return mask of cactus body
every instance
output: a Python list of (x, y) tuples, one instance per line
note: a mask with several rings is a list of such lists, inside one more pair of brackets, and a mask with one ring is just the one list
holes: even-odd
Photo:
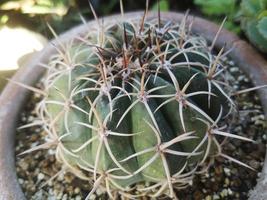
[(208, 45), (205, 39), (192, 33), (184, 21), (179, 24), (169, 21), (157, 19), (145, 21), (135, 20), (111, 24), (93, 29), (87, 36), (76, 38), (65, 47), (58, 50), (58, 54), (54, 56), (48, 66), (48, 70), (44, 83), (45, 91), (48, 95), (41, 101), (38, 107), (39, 114), (50, 137), (58, 141), (57, 150), (57, 158), (72, 170), (78, 177), (94, 181), (94, 189), (101, 188), (112, 197), (116, 193), (127, 196), (132, 195), (141, 196), (148, 195), (157, 196), (164, 194), (174, 197), (174, 188), (184, 187), (190, 183), (198, 166), (221, 152), (220, 145), (215, 135), (221, 117), (227, 115), (233, 107), (233, 103), (229, 96), (230, 89), (224, 84), (225, 78), (225, 67), (221, 58), (223, 53), (214, 54)]

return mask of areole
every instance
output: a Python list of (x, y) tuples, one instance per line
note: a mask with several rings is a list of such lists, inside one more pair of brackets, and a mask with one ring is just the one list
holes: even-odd
[[(0, 199), (16, 199), (20, 200), (25, 198), (22, 192), (16, 177), (14, 157), (14, 140), (16, 129), (16, 124), (19, 117), (19, 113), (27, 99), (28, 91), (16, 85), (10, 83), (4, 90), (0, 98), (0, 131), (0, 154), (1, 158), (0, 163)], [(226, 51), (232, 48), (232, 52), (229, 56), (243, 71), (247, 73), (253, 82), (254, 85), (262, 85), (267, 84), (267, 62), (250, 46), (245, 42), (241, 40), (235, 35), (226, 30), (222, 30), (220, 33), (215, 45), (215, 49), (220, 49), (225, 45)], [(34, 85), (44, 71), (44, 68), (40, 66), (40, 63), (47, 63), (51, 55), (56, 51), (54, 47), (59, 42), (64, 43), (74, 37), (81, 35), (87, 34), (91, 27), (97, 25), (96, 21), (92, 21), (87, 24), (76, 27), (62, 35), (58, 39), (53, 41), (45, 47), (46, 48), (33, 58), (30, 63), (18, 71), (13, 78), (13, 80), (29, 85)], [(189, 16), (188, 20), (193, 22), (192, 31), (203, 36), (210, 42), (213, 40), (219, 28), (217, 25), (200, 18)], [(262, 193), (264, 196), (264, 183), (267, 187), (267, 163), (266, 158), (261, 177), (255, 189), (258, 193)], [(116, 19), (140, 18), (143, 14), (143, 12), (136, 12), (127, 14), (123, 16), (117, 15), (104, 18), (104, 21), (109, 23), (116, 22)], [(184, 15), (183, 14), (167, 12), (169, 13), (161, 13), (161, 17), (168, 20), (177, 21), (181, 21)], [(265, 113), (267, 115), (267, 90), (258, 90)], [(153, 18), (157, 17), (157, 13), (149, 13), (147, 18)]]

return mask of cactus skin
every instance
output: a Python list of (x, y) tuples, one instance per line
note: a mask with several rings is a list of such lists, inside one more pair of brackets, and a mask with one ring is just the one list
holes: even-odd
[(108, 193), (111, 199), (120, 194), (127, 197), (150, 196), (157, 197), (164, 194), (174, 198), (175, 194), (174, 189), (182, 188), (190, 184), (194, 175), (198, 170), (198, 166), (203, 165), (216, 156), (224, 156), (220, 144), (215, 135), (234, 137), (234, 135), (222, 131), (218, 124), (222, 116), (228, 115), (234, 108), (234, 104), (230, 97), (231, 88), (225, 86), (225, 67), (222, 60), (223, 54), (223, 48), (218, 54), (214, 54), (204, 38), (192, 33), (185, 19), (179, 24), (159, 18), (145, 21), (135, 20), (103, 25), (104, 29), (97, 27), (92, 28), (91, 32), (86, 36), (76, 38), (64, 47), (58, 49), (58, 53), (51, 58), (44, 81), (44, 89), (47, 94), (39, 104), (37, 110), (50, 139), (57, 144), (57, 159), (70, 169), (78, 177), (94, 182), (94, 186), (88, 197), (98, 188)]

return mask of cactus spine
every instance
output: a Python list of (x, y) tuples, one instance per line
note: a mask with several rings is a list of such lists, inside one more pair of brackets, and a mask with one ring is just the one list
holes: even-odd
[(232, 88), (226, 85), (225, 71), (226, 67), (222, 59), (225, 55), (222, 48), (216, 55), (213, 49), (213, 45), (209, 46), (204, 38), (191, 32), (190, 26), (186, 22), (186, 16), (181, 23), (159, 19), (148, 19), (144, 18), (101, 25), (92, 27), (88, 35), (77, 37), (68, 43), (57, 48), (57, 52), (46, 66), (48, 70), (44, 78), (44, 90), (46, 94), (37, 107), (38, 113), (51, 144), (56, 145), (57, 159), (70, 169), (76, 176), (93, 182), (93, 188), (88, 197), (98, 188), (108, 193), (109, 197), (114, 198), (118, 195), (135, 198), (142, 196), (148, 196), (157, 197), (164, 194), (175, 198), (174, 189), (182, 188), (190, 184), (195, 173), (199, 171), (199, 166), (203, 165), (216, 156), (222, 156), (233, 161), (237, 161), (223, 153), (217, 135), (251, 141), (249, 139), (223, 131), (224, 126), (220, 125), (221, 119), (236, 108), (231, 97)]

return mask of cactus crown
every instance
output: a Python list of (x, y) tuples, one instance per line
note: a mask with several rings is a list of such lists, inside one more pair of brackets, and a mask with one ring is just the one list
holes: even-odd
[(45, 130), (48, 134), (48, 143), (56, 146), (56, 157), (75, 174), (79, 177), (93, 182), (94, 186), (88, 197), (98, 188), (106, 192), (113, 198), (117, 195), (129, 197), (135, 197), (148, 195), (154, 197), (165, 194), (171, 197), (175, 197), (174, 189), (182, 188), (191, 183), (193, 175), (200, 170), (198, 166), (205, 164), (216, 156), (222, 156), (242, 164), (242, 163), (222, 153), (220, 141), (217, 136), (231, 137), (244, 140), (248, 139), (225, 132), (220, 124), (221, 118), (228, 115), (235, 107), (230, 93), (233, 89), (226, 84), (226, 66), (223, 59), (226, 55), (222, 48), (217, 55), (204, 38), (191, 32), (191, 23), (187, 24), (186, 17), (179, 23), (158, 18), (146, 19), (146, 14), (142, 18), (90, 27), (90, 32), (86, 35), (77, 37), (68, 43), (59, 45), (49, 64), (45, 65), (47, 72), (44, 78), (44, 90), (46, 94), (37, 107), (38, 114)]

